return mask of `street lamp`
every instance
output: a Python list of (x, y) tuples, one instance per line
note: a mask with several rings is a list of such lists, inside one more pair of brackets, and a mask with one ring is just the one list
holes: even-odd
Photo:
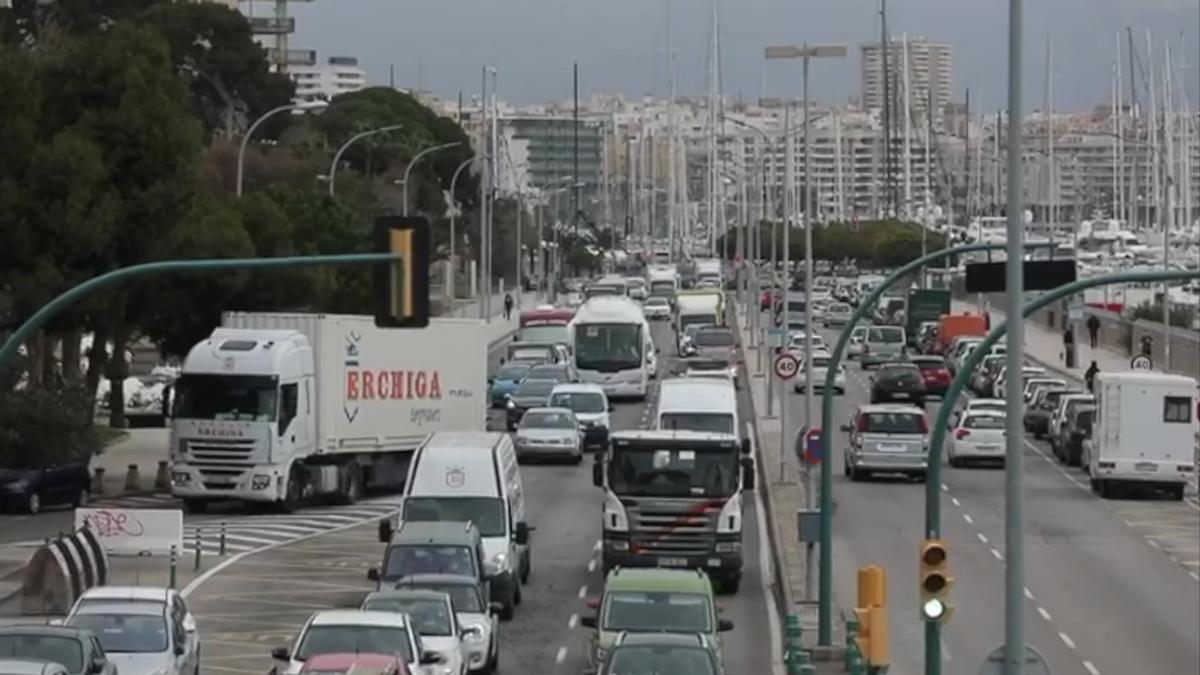
[(455, 298), (455, 279), (456, 273), (455, 266), (456, 220), (458, 209), (456, 197), (456, 183), (461, 172), (474, 162), (481, 159), (486, 160), (491, 159), (487, 154), (474, 156), (462, 162), (453, 173), (450, 185), (450, 201), (451, 199), (449, 242), (449, 257), (451, 265), (448, 286), (452, 303)]
[[(813, 231), (815, 220), (812, 210), (813, 178), (810, 144), (811, 133), (808, 89), (809, 77), (809, 61), (813, 58), (844, 58), (848, 51), (846, 45), (782, 46), (766, 47), (764, 54), (766, 60), (802, 58), (802, 92), (804, 115), (804, 133), (805, 191), (804, 198), (805, 230), (805, 292), (811, 292), (813, 280)], [(831, 533), (822, 532), (821, 542), (818, 645), (832, 645), (832, 550)], [(806, 337), (804, 345), (805, 389), (805, 425), (812, 429), (812, 414), (814, 383), (812, 368), (812, 339)], [(806, 584), (807, 598), (814, 595), (816, 580), (812, 572), (815, 566), (814, 546), (810, 543), (806, 545)], [(816, 509), (816, 474), (810, 470), (807, 475), (806, 506), (810, 509)], [(805, 302), (805, 323), (807, 332), (813, 327), (812, 302)], [(787, 407), (786, 403), (781, 406), (781, 438), (788, 438), (785, 413)], [(788, 314), (785, 296), (784, 307), (784, 326), (786, 331)], [(785, 271), (787, 268), (788, 244), (785, 243)], [(785, 227), (785, 240), (789, 237), (790, 227)], [(792, 144), (789, 140), (787, 146), (789, 150)], [(789, 160), (787, 169), (792, 168)]]
[(462, 143), (456, 141), (427, 148), (418, 153), (408, 164), (405, 169), (401, 183), (403, 192), (402, 205), (402, 215), (408, 216), (408, 205), (409, 197), (408, 182), (411, 170), (423, 157), (434, 152), (459, 146)]
[(340, 159), (343, 154), (353, 143), (362, 138), (403, 128), (403, 125), (397, 124), (381, 127), (361, 132), (352, 136), (339, 148), (335, 154), (328, 173), (329, 193), (331, 197), (335, 196), (335, 182), (337, 169)]
[(268, 111), (261, 116), (249, 127), (244, 135), (240, 144), (237, 161), (236, 194), (239, 198), (243, 194), (244, 158), (248, 142), (256, 128), (270, 117), (285, 111), (313, 111), (322, 110), (329, 106), (324, 100), (297, 104), (291, 104), (277, 107)]

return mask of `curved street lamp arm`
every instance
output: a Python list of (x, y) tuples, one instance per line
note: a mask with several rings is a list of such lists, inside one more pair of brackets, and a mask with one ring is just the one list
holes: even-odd
[(330, 196), (334, 196), (336, 171), (342, 155), (353, 143), (362, 138), (373, 135), (403, 128), (403, 125), (397, 124), (377, 128), (361, 132), (350, 137), (336, 152), (330, 167), (329, 178), (329, 192)]
[(268, 111), (259, 117), (247, 130), (240, 143), (237, 162), (236, 195), (240, 197), (243, 192), (244, 162), (244, 156), (250, 139), (253, 133), (261, 124), (274, 115), (287, 110), (302, 110), (309, 106), (302, 104), (289, 104), (276, 107)]

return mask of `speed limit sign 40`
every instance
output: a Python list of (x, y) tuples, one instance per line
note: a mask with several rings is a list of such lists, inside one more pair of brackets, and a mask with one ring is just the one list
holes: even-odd
[(780, 379), (787, 380), (793, 378), (797, 373), (799, 369), (799, 363), (798, 359), (789, 353), (782, 353), (776, 357), (774, 364), (774, 372)]

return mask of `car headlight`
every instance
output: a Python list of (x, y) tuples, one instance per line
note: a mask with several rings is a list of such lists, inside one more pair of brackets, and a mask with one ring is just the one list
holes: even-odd
[(515, 403), (510, 399), (506, 402), (506, 407), (510, 410), (514, 410), (516, 407)]
[(468, 625), (464, 627), (463, 638), (465, 642), (474, 643), (483, 642), (486, 638), (486, 631), (484, 626), (480, 625)]
[(496, 554), (491, 560), (492, 563), (497, 569), (501, 573), (509, 571), (509, 559), (506, 553), (501, 552)]

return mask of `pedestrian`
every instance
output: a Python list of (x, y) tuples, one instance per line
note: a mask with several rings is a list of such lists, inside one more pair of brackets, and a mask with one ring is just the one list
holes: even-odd
[(1098, 334), (1101, 326), (1101, 322), (1095, 314), (1090, 315), (1086, 325), (1089, 332), (1090, 346), (1092, 349), (1096, 349), (1098, 344)]
[(506, 321), (511, 320), (511, 316), (514, 303), (513, 297), (508, 293), (506, 293), (504, 299), (504, 315)]
[(1067, 367), (1074, 367), (1075, 363), (1074, 358), (1074, 342), (1075, 342), (1073, 330), (1069, 324), (1063, 331), (1064, 359)]
[(1089, 392), (1094, 393), (1094, 382), (1096, 375), (1100, 370), (1096, 361), (1094, 359), (1088, 368), (1085, 372), (1084, 377), (1087, 388)]

